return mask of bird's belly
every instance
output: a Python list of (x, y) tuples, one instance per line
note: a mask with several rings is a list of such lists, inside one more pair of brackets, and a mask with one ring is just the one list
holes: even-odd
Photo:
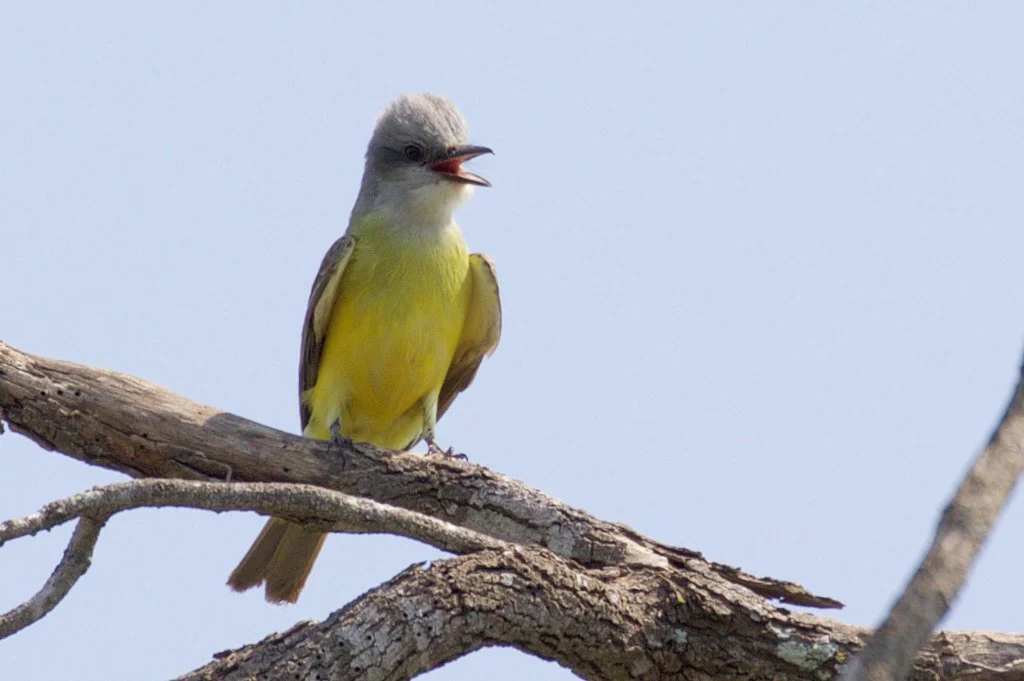
[(443, 331), (415, 316), (403, 319), (386, 319), (383, 324), (366, 324), (344, 344), (349, 354), (342, 368), (346, 374), (348, 391), (347, 410), (354, 427), (360, 424), (374, 431), (380, 430), (409, 410), (443, 381), (454, 347)]
[(351, 296), (338, 301), (327, 336), (317, 380), (310, 403), (313, 418), (322, 432), (313, 436), (326, 437), (332, 423), (338, 419), (343, 436), (397, 450), (419, 438), (424, 424), (423, 400), (438, 392), (445, 377), (461, 333), (465, 306), (457, 295), (447, 296), (423, 288), (405, 293), (391, 289), (388, 296)]

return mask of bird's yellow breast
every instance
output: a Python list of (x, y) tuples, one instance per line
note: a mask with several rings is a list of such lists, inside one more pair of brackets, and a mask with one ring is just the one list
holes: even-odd
[(458, 228), (453, 224), (437, 233), (400, 236), (370, 219), (356, 232), (354, 249), (343, 273), (324, 344), (316, 383), (306, 398), (312, 413), (306, 435), (329, 438), (331, 424), (339, 419), (343, 436), (393, 449), (402, 448), (420, 437), (424, 423), (424, 408), (436, 400), (460, 338), (471, 293), (468, 250)]

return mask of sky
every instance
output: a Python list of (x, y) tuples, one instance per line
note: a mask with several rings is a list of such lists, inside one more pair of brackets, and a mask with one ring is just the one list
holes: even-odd
[[(0, 10), (0, 339), (25, 351), (132, 373), (198, 401), (295, 433), (299, 335), (308, 291), (324, 250), (344, 231), (362, 170), (362, 155), (378, 111), (402, 92), (432, 91), (450, 97), (469, 119), (471, 140), (496, 150), (471, 166), (493, 182), (456, 215), (472, 249), (492, 256), (500, 277), (504, 317), (502, 344), (440, 424), (439, 439), (483, 464), (602, 517), (760, 575), (789, 579), (848, 604), (835, 616), (849, 623), (876, 624), (915, 566), (944, 504), (1006, 405), (1024, 351), (1024, 203), (1024, 91), (1020, 86), (1022, 4), (1009, 2), (807, 3), (424, 3), (5, 3)], [(91, 570), (47, 618), (0, 644), (0, 663), (11, 678), (170, 679), (207, 662), (212, 653), (259, 640), (302, 619), (321, 618), (413, 563), (442, 556), (431, 548), (393, 537), (331, 537), (297, 606), (268, 606), (260, 593), (232, 594), (223, 583), (263, 523), (256, 515), (148, 510), (116, 516), (101, 536)], [(1023, 631), (1024, 506), (1011, 503), (944, 627)], [(21, 517), (51, 500), (124, 478), (52, 453), (11, 432), (0, 437), (0, 518)], [(0, 547), (0, 611), (33, 595), (59, 560), (71, 527)], [(573, 678), (567, 670), (509, 649), (488, 649), (427, 675), (431, 681)]]

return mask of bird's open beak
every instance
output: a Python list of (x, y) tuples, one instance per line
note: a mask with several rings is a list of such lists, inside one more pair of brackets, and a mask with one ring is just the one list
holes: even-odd
[(444, 159), (427, 164), (430, 169), (443, 175), (448, 180), (488, 187), (492, 185), (485, 179), (473, 173), (467, 171), (461, 167), (462, 163), (484, 154), (493, 153), (492, 149), (482, 146), (467, 145), (453, 149)]

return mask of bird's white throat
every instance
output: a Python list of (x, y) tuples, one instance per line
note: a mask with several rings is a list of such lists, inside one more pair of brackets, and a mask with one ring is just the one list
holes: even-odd
[(387, 216), (387, 221), (392, 224), (405, 226), (407, 230), (441, 231), (452, 223), (454, 211), (472, 196), (473, 190), (472, 186), (468, 184), (440, 180), (427, 183), (399, 182), (388, 182), (381, 187), (374, 203), (375, 210)]

